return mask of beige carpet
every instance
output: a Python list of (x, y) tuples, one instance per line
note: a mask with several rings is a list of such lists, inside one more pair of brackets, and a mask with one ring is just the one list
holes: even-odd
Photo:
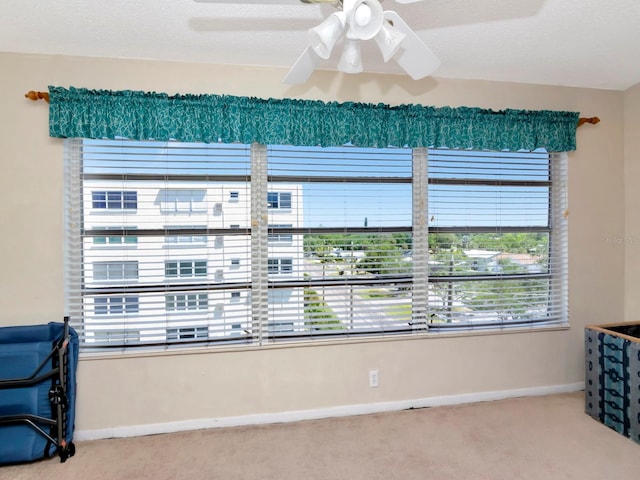
[(62, 465), (57, 458), (26, 465), (0, 467), (0, 480), (55, 478), (65, 480), (140, 479), (267, 479), (290, 480), (319, 479), (422, 479), (511, 480), (524, 479), (635, 480), (640, 478), (640, 445), (620, 435), (584, 414), (583, 392), (578, 393), (514, 399), (483, 403), (284, 424), (218, 429), (134, 438), (104, 440), (77, 443), (77, 455)]

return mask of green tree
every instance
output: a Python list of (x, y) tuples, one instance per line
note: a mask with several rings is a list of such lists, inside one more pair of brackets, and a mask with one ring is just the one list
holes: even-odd
[[(470, 284), (462, 286), (465, 306), (473, 311), (484, 312), (495, 312), (498, 320), (505, 321), (528, 317), (530, 310), (545, 304), (548, 287), (547, 282), (543, 280), (513, 280), (508, 282), (500, 281), (466, 282)], [(522, 302), (526, 298), (531, 300), (527, 302)], [(536, 301), (537, 297), (541, 301)]]
[(401, 232), (397, 233), (393, 233), (392, 236), (394, 242), (398, 248), (404, 251), (408, 251), (412, 249), (412, 234), (407, 232)]
[(343, 330), (345, 327), (333, 311), (319, 295), (315, 290), (309, 289), (305, 289), (304, 295), (305, 300), (304, 305), (305, 323), (312, 331), (325, 330)]
[(451, 233), (441, 233), (437, 234), (429, 234), (429, 249), (433, 252), (448, 251), (452, 251), (458, 249), (462, 244), (462, 240), (457, 234)]
[(405, 273), (410, 270), (410, 266), (403, 256), (403, 249), (399, 248), (393, 238), (388, 236), (377, 237), (377, 238), (367, 245), (365, 255), (360, 264), (361, 269), (373, 274), (385, 275)]

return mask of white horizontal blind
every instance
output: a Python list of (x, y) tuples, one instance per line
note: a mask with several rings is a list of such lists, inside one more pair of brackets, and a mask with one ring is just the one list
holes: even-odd
[(411, 260), (412, 238), (412, 153), (410, 149), (316, 148), (268, 146), (268, 189), (273, 198), (268, 204), (269, 311), (267, 327), (270, 339), (361, 334), (385, 334), (411, 330), (413, 265)]
[(86, 348), (149, 347), (222, 343), (260, 343), (301, 339), (406, 333), (426, 330), (490, 328), (564, 322), (567, 318), (566, 251), (566, 155), (551, 159), (547, 152), (509, 153), (390, 148), (382, 149), (300, 147), (88, 140), (66, 140), (65, 271), (66, 308)]
[(566, 300), (566, 220), (562, 214), (566, 209), (566, 159), (559, 155), (552, 159), (547, 152), (476, 152), (439, 149), (429, 153), (429, 208), (427, 213), (430, 227), (430, 330), (453, 328), (473, 329), (563, 322), (567, 321)]
[(245, 341), (252, 329), (249, 315), (251, 275), (250, 239), (250, 147), (246, 145), (219, 145), (149, 142), (85, 140), (68, 140), (67, 209), (67, 307), (86, 347), (115, 347), (135, 345), (159, 345), (215, 341)]

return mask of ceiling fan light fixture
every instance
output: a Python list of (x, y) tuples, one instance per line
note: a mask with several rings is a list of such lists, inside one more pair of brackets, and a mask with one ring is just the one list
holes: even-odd
[(385, 21), (377, 35), (375, 36), (375, 40), (382, 54), (385, 63), (389, 61), (397, 52), (406, 36), (406, 35), (395, 28), (392, 25)]
[(384, 19), (384, 15), (382, 7), (378, 0), (357, 0), (348, 15), (349, 27), (347, 33), (347, 37), (351, 39), (368, 40), (376, 36), (382, 27)]
[(363, 68), (361, 55), (360, 44), (358, 40), (348, 39), (345, 42), (342, 54), (337, 67), (341, 72), (353, 74), (362, 72)]
[(346, 14), (341, 11), (332, 14), (328, 17), (320, 24), (309, 30), (310, 45), (314, 52), (323, 59), (328, 59), (336, 43), (341, 37), (346, 25)]

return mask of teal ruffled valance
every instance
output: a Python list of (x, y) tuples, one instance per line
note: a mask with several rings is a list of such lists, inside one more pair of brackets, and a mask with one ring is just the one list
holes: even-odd
[(131, 139), (167, 141), (171, 139), (187, 142), (232, 142), (310, 146), (336, 146), (350, 144), (361, 147), (405, 146), (410, 147), (443, 147), (467, 149), (508, 150), (531, 150), (544, 147), (549, 151), (575, 151), (575, 134), (578, 123), (578, 113), (557, 111), (493, 110), (465, 107), (435, 107), (416, 105), (389, 106), (384, 104), (344, 103), (288, 99), (266, 99), (220, 95), (172, 95), (151, 92), (92, 90), (81, 88), (49, 87), (50, 101), (50, 135), (54, 137), (112, 138), (123, 137)]

